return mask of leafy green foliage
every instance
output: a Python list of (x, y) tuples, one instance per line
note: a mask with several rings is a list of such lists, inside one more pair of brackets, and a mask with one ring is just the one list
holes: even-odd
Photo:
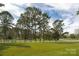
[(2, 28), (1, 34), (2, 32), (1, 36), (2, 35), (4, 39), (7, 39), (9, 34), (10, 28), (12, 27), (12, 23), (13, 17), (8, 11), (2, 11), (0, 14), (0, 22), (1, 20), (0, 24), (0, 28)]
[(68, 32), (63, 32), (64, 28), (63, 27), (64, 25), (63, 20), (55, 20), (53, 23), (53, 28), (51, 28), (53, 34), (52, 35), (55, 40), (59, 40), (59, 38), (60, 38), (66, 34), (68, 34)]
[[(42, 11), (39, 9), (34, 7), (28, 7), (28, 8), (26, 8), (26, 11), (23, 14), (21, 14), (21, 16), (17, 22), (17, 26), (18, 26), (18, 28), (23, 29), (20, 31), (21, 33), (20, 34), (22, 36), (21, 38), (25, 35), (27, 35), (28, 38), (28, 40), (30, 37), (31, 39), (36, 39), (37, 35), (42, 35), (41, 37), (43, 37), (43, 34), (46, 29), (48, 25), (48, 19), (49, 19), (49, 16), (47, 15), (47, 13), (42, 13)], [(26, 34), (23, 31), (26, 30)], [(38, 32), (40, 33), (38, 34)], [(24, 34), (24, 35), (23, 34)], [(23, 35), (23, 36), (22, 36)]]

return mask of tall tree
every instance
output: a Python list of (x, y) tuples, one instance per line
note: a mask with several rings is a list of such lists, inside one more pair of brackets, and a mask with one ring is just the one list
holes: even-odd
[[(17, 25), (19, 25), (21, 29), (22, 27), (23, 31), (25, 28), (27, 31), (28, 37), (34, 39), (36, 40), (37, 35), (38, 31), (39, 33), (41, 29), (42, 32), (44, 29), (42, 29), (48, 25), (48, 23), (47, 25), (48, 21), (49, 18), (47, 14), (42, 12), (40, 9), (33, 7), (29, 7), (25, 9), (27, 10), (22, 14), (21, 15), (20, 19), (17, 21)], [(22, 32), (21, 31), (21, 33), (22, 33)], [(30, 32), (31, 32), (31, 33), (30, 34)], [(41, 33), (41, 35), (42, 35), (42, 34)], [(30, 36), (31, 36), (32, 37), (30, 37)]]
[(41, 18), (42, 18), (40, 21), (39, 23), (38, 21), (39, 27), (38, 27), (40, 32), (40, 36), (44, 41), (45, 38), (45, 34), (48, 29), (48, 19), (50, 18), (47, 13), (43, 13)]
[(0, 19), (1, 23), (0, 21), (0, 26), (2, 29), (2, 34), (4, 39), (7, 39), (9, 34), (8, 34), (11, 27), (12, 27), (11, 23), (12, 25), (13, 16), (7, 11), (2, 11), (0, 14)]
[(61, 38), (64, 34), (68, 34), (68, 32), (63, 32), (64, 28), (63, 27), (64, 25), (63, 20), (55, 20), (53, 24), (53, 28), (50, 30), (53, 30), (53, 37), (55, 40), (59, 40), (59, 38)]

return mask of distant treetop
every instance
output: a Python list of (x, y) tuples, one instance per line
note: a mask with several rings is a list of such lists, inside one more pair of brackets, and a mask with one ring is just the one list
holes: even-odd
[(4, 6), (4, 4), (0, 3), (0, 7)]

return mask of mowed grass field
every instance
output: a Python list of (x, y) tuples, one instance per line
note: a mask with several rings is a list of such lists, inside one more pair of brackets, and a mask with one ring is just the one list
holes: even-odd
[(19, 43), (0, 43), (0, 55), (3, 56), (79, 56), (79, 43), (77, 42), (29, 42), (21, 43), (17, 42)]

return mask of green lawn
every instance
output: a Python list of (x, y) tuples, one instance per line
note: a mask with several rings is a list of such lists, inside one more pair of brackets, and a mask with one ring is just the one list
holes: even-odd
[(3, 56), (77, 56), (78, 55), (79, 57), (79, 43), (77, 42), (43, 42), (45, 43), (41, 42), (36, 43), (38, 42), (34, 43), (36, 42), (32, 43), (33, 42), (26, 43), (28, 42), (24, 43), (6, 43), (0, 44), (0, 55)]

